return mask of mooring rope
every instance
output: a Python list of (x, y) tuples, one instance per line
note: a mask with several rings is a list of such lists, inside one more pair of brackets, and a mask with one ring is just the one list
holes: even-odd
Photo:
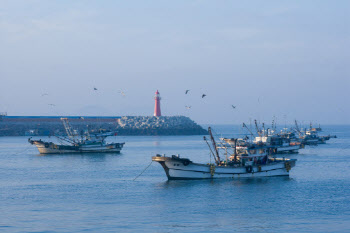
[(139, 177), (150, 167), (153, 162), (152, 160), (151, 162), (139, 175), (132, 180), (134, 181)]
[(11, 156), (20, 154), (25, 152), (29, 150), (29, 148), (30, 150), (32, 146), (30, 145), (28, 146), (26, 146), (28, 147), (23, 150), (13, 154), (11, 154)]

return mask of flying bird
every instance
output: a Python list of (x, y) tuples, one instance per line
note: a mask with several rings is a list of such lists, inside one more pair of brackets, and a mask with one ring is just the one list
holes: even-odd
[(185, 106), (186, 109), (191, 109), (191, 106)]
[(202, 94), (202, 98), (204, 98), (206, 95), (207, 94)]
[(234, 110), (236, 107), (237, 106), (231, 105)]
[(186, 89), (185, 94), (189, 94), (187, 93), (191, 90), (187, 90)]
[(40, 96), (48, 96), (48, 94), (46, 93), (44, 93)]
[(96, 90), (94, 91), (98, 90), (95, 86), (93, 89), (94, 90)]
[(119, 93), (124, 96), (126, 96), (124, 92), (121, 90), (120, 89)]
[(54, 104), (47, 104), (50, 106), (57, 106)]

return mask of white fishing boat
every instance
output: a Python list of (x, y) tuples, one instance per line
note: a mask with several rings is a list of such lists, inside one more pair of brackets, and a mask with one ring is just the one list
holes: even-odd
[[(250, 178), (259, 177), (282, 176), (289, 176), (289, 172), (295, 165), (297, 159), (276, 158), (269, 156), (269, 149), (264, 146), (259, 147), (255, 146), (254, 147), (248, 146), (239, 150), (235, 147), (222, 144), (218, 146), (211, 133), (210, 127), (208, 130), (210, 134), (212, 142), (212, 146), (211, 147), (204, 136), (204, 138), (208, 145), (215, 162), (206, 164), (196, 163), (193, 162), (187, 158), (183, 158), (174, 155), (170, 157), (158, 155), (152, 157), (152, 161), (160, 163), (164, 170), (169, 180), (198, 179), (238, 178)], [(221, 160), (219, 153), (219, 149), (225, 149), (226, 159)], [(229, 157), (227, 153), (231, 149), (235, 150)]]
[[(254, 138), (254, 141), (250, 143), (252, 144), (263, 145), (268, 146), (271, 154), (290, 153), (298, 153), (298, 151), (301, 147), (301, 144), (296, 137), (292, 137), (292, 134), (288, 133), (286, 127), (280, 134), (276, 133), (276, 127), (275, 122), (273, 119), (272, 127), (265, 130), (265, 125), (263, 122), (262, 127), (262, 128), (259, 127), (257, 122), (255, 119), (255, 125), (258, 136)], [(243, 127), (247, 128), (250, 132), (253, 139), (253, 134), (249, 128), (244, 124), (243, 123)]]
[(56, 136), (60, 143), (59, 144), (52, 142), (46, 142), (41, 140), (32, 140), (30, 137), (27, 141), (38, 148), (40, 154), (48, 154), (71, 153), (120, 153), (125, 143), (108, 143), (104, 140), (109, 136), (113, 136), (116, 135), (115, 132), (103, 132), (91, 133), (87, 132), (83, 135), (78, 135), (76, 130), (73, 130), (69, 123), (67, 118), (61, 118), (63, 123), (68, 137)]
[(284, 138), (279, 135), (267, 135), (265, 136), (260, 136), (255, 138), (254, 143), (258, 143), (256, 144), (262, 143), (266, 145), (271, 148), (273, 153), (298, 153), (298, 151), (301, 147), (301, 143), (287, 138)]
[(246, 139), (238, 139), (236, 142), (235, 139), (222, 138), (220, 139), (224, 141), (232, 146), (236, 146), (237, 150), (244, 149), (255, 145), (260, 146), (266, 146), (270, 152), (271, 154), (288, 153), (298, 153), (298, 151), (301, 147), (301, 143), (295, 140), (287, 138), (284, 138), (279, 135), (266, 135), (268, 136), (263, 136), (255, 137), (254, 141), (250, 142)]

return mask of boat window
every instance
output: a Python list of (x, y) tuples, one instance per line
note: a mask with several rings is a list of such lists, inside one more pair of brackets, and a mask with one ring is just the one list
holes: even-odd
[(260, 149), (259, 152), (261, 154), (265, 153), (265, 149)]
[(248, 153), (252, 154), (256, 154), (256, 150), (252, 149), (248, 151), (250, 152)]

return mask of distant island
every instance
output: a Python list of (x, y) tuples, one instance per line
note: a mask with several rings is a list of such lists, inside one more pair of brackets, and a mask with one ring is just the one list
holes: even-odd
[(0, 136), (39, 136), (62, 135), (66, 135), (65, 130), (61, 121), (61, 117), (67, 117), (72, 127), (80, 133), (86, 130), (92, 131), (101, 129), (108, 130), (117, 131), (118, 135), (200, 135), (206, 135), (208, 132), (188, 117), (182, 116), (131, 116), (113, 117), (85, 116), (4, 116), (0, 118)]

